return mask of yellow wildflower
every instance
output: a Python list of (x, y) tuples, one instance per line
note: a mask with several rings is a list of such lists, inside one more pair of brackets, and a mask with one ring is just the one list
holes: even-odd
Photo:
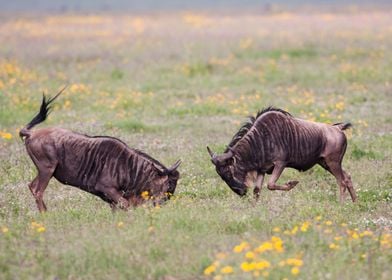
[(245, 257), (248, 259), (254, 259), (255, 258), (255, 254), (252, 252), (250, 251), (246, 253)]
[(230, 274), (234, 272), (233, 268), (230, 266), (226, 266), (222, 268), (221, 271), (222, 274)]
[(1, 231), (3, 232), (1, 233), (6, 233), (10, 230), (6, 227), (2, 227)]
[(272, 243), (267, 241), (268, 242), (263, 242), (260, 246), (255, 249), (255, 252), (259, 253), (263, 253), (263, 252), (272, 250), (273, 249), (273, 245)]
[(210, 24), (211, 22), (211, 20), (205, 16), (201, 15), (193, 14), (188, 13), (188, 14), (183, 15), (183, 20), (188, 24), (196, 28), (200, 28)]
[(255, 268), (255, 269), (260, 270), (264, 270), (262, 269), (269, 268), (271, 266), (270, 262), (267, 261), (263, 259), (259, 261), (254, 264)]
[(281, 231), (279, 227), (274, 227), (272, 231), (277, 233)]
[(41, 233), (46, 231), (45, 227), (41, 226), (37, 228), (37, 232), (40, 233)]
[(12, 134), (8, 133), (9, 132), (4, 132), (0, 131), (0, 137), (4, 139), (9, 140), (12, 138)]
[(208, 275), (206, 276), (210, 275), (216, 271), (216, 266), (213, 264), (209, 266), (204, 270), (204, 275)]
[(34, 221), (32, 221), (31, 224), (31, 228), (33, 229), (38, 228), (43, 226), (43, 225)]
[(299, 267), (303, 265), (303, 261), (301, 259), (293, 258), (288, 258), (286, 261), (286, 262), (288, 265), (297, 266)]
[(281, 238), (276, 236), (272, 236), (271, 238), (271, 242), (274, 243), (282, 243), (282, 242)]
[(249, 246), (249, 244), (248, 243), (244, 241), (245, 242), (242, 242), (238, 245), (234, 247), (233, 252), (238, 253), (239, 253), (248, 248)]
[(83, 84), (72, 84), (69, 89), (71, 93), (88, 93), (89, 91), (89, 90), (88, 86), (87, 86)]
[(308, 229), (310, 225), (310, 222), (306, 221), (301, 225), (300, 231), (301, 229), (302, 232), (306, 232)]
[(333, 250), (338, 250), (340, 246), (334, 243), (331, 243), (329, 246), (330, 249)]
[(283, 245), (283, 241), (278, 237), (272, 236), (271, 239), (273, 246), (273, 247), (275, 251), (280, 253), (284, 251)]
[(326, 221), (325, 220), (325, 225), (329, 225), (328, 226), (332, 225), (332, 221), (328, 221), (330, 220)]
[(361, 234), (360, 232), (360, 237), (369, 236), (373, 236), (373, 232), (369, 231), (370, 230), (367, 230), (363, 231)]
[(283, 243), (274, 243), (274, 248), (276, 252), (281, 253), (284, 251), (283, 247)]
[(335, 107), (336, 109), (341, 111), (345, 109), (344, 108), (345, 105), (343, 101), (339, 102), (338, 101), (335, 105)]
[(392, 235), (387, 233), (385, 233), (381, 235), (380, 240), (380, 245), (384, 248), (390, 248), (392, 244)]
[(121, 221), (119, 223), (118, 221), (117, 227), (121, 227), (125, 224)]
[(298, 267), (294, 267), (291, 269), (291, 273), (294, 275), (298, 275), (300, 272), (299, 268)]
[(291, 230), (291, 234), (294, 235), (296, 234), (298, 230), (298, 226), (296, 226)]
[(141, 197), (145, 200), (148, 200), (149, 198), (149, 192), (148, 191), (144, 191), (141, 193)]
[(316, 221), (320, 221), (322, 218), (322, 216), (318, 216), (314, 219), (316, 219)]
[(351, 236), (353, 239), (359, 239), (359, 236), (357, 232), (353, 232)]
[(241, 269), (245, 272), (247, 272), (255, 270), (256, 266), (254, 262), (251, 263), (247, 262), (243, 262), (241, 265)]
[(221, 252), (216, 254), (216, 258), (221, 259), (225, 259), (227, 255), (226, 253)]
[(63, 105), (63, 109), (67, 109), (71, 107), (71, 101), (69, 100), (65, 100), (64, 104)]

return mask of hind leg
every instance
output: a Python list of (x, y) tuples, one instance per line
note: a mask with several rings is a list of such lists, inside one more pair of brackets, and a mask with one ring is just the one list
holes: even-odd
[(271, 190), (279, 190), (288, 191), (295, 187), (298, 183), (298, 181), (288, 181), (285, 185), (281, 186), (277, 185), (276, 182), (279, 178), (285, 167), (285, 164), (280, 162), (275, 164), (273, 171), (268, 183), (268, 189)]
[(53, 174), (54, 170), (54, 168), (50, 168), (52, 169), (39, 170), (38, 173), (37, 177), (29, 184), (29, 188), (35, 199), (39, 212), (43, 212), (47, 210), (47, 208), (43, 200), (43, 195), (46, 188)]
[(33, 144), (26, 146), (27, 150), (37, 169), (38, 174), (34, 180), (29, 184), (29, 188), (36, 201), (37, 206), (39, 211), (43, 212), (47, 210), (47, 208), (43, 200), (43, 195), (46, 188), (49, 182), (53, 175), (58, 163), (56, 157), (56, 153), (55, 148), (51, 145), (42, 145), (38, 143)]
[[(41, 213), (40, 205), (39, 207), (37, 197), (38, 190), (39, 176), (37, 175), (32, 182), (28, 184), (30, 191), (35, 199), (38, 209)], [(46, 208), (46, 204), (45, 207), (43, 208)]]
[(344, 178), (345, 183), (350, 194), (351, 198), (353, 202), (356, 202), (357, 198), (356, 193), (353, 186), (351, 179), (351, 177), (347, 172), (343, 170)]
[(319, 162), (319, 163), (322, 167), (331, 173), (336, 179), (340, 189), (340, 203), (343, 203), (345, 199), (346, 190), (348, 190), (350, 194), (353, 201), (354, 203), (356, 200), (356, 195), (353, 187), (352, 184), (350, 176), (342, 169), (341, 164), (341, 160), (336, 160), (333, 158), (326, 158)]

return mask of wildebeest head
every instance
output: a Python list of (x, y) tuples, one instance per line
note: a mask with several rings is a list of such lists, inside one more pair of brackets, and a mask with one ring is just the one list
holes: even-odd
[(160, 176), (165, 177), (167, 176), (167, 181), (168, 187), (167, 191), (168, 195), (168, 199), (170, 196), (174, 194), (179, 176), (179, 172), (177, 169), (181, 163), (181, 160), (178, 160), (178, 161), (168, 168), (164, 168), (160, 166), (155, 165), (158, 170)]
[(233, 151), (229, 149), (228, 151), (220, 155), (217, 155), (211, 151), (209, 147), (207, 147), (208, 153), (210, 154), (212, 163), (215, 165), (217, 172), (220, 176), (228, 185), (235, 193), (241, 196), (245, 195), (247, 191), (246, 185), (235, 177), (235, 159)]

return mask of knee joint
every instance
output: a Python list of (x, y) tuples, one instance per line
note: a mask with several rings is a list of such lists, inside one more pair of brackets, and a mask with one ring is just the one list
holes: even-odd
[(343, 185), (344, 183), (345, 187), (350, 187), (350, 185), (351, 181), (349, 179), (345, 179), (344, 181), (343, 179)]
[(267, 187), (269, 190), (274, 190), (275, 188), (274, 184), (269, 183), (268, 182)]

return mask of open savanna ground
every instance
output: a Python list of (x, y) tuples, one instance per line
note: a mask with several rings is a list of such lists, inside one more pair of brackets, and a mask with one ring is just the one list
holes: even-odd
[[(348, 13), (330, 13), (220, 14), (174, 13), (141, 15), (109, 14), (64, 14), (58, 15), (0, 14), (0, 279), (244, 279), (262, 278), (277, 279), (392, 279), (392, 163), (392, 11), (356, 11)], [(39, 109), (42, 91), (52, 96), (67, 83), (69, 87), (58, 100), (47, 122), (41, 126), (59, 126), (90, 135), (108, 135), (120, 138), (131, 146), (145, 151), (168, 166), (180, 158), (183, 162), (179, 169), (181, 174), (174, 199), (159, 208), (146, 203), (145, 207), (112, 213), (108, 205), (91, 195), (52, 180), (43, 197), (50, 211), (40, 215), (27, 185), (37, 172), (17, 134)], [(334, 178), (318, 166), (304, 173), (286, 169), (280, 181), (299, 180), (299, 184), (289, 192), (270, 191), (264, 186), (257, 204), (251, 197), (239, 198), (225, 184), (216, 173), (206, 150), (206, 144), (219, 153), (223, 150), (246, 117), (269, 105), (282, 108), (301, 118), (328, 123), (351, 121), (354, 127), (347, 131), (348, 147), (343, 166), (351, 174), (359, 201), (338, 204), (338, 187)]]

